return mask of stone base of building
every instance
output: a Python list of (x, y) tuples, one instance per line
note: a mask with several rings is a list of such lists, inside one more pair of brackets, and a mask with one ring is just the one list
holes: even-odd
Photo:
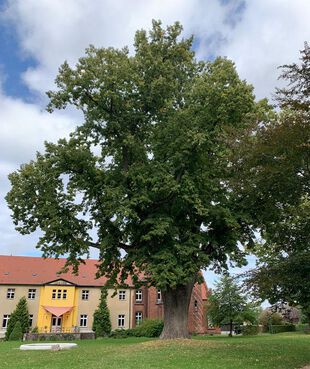
[(93, 332), (81, 332), (77, 333), (28, 333), (24, 334), (23, 341), (56, 341), (60, 340), (65, 341), (70, 341), (88, 339), (95, 339), (95, 333)]

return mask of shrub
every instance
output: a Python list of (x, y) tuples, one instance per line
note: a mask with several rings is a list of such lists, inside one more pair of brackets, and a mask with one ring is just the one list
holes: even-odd
[(113, 338), (126, 338), (130, 337), (135, 336), (135, 330), (133, 329), (117, 329), (112, 332), (111, 331), (110, 337)]
[(5, 336), (5, 339), (8, 340), (18, 320), (21, 326), (22, 333), (27, 333), (29, 329), (29, 316), (26, 298), (22, 297), (17, 304), (15, 309), (12, 313), (8, 322), (7, 328)]
[(259, 332), (259, 326), (255, 325), (246, 325), (241, 327), (241, 331), (242, 335), (247, 336), (253, 335), (257, 335)]
[(141, 337), (159, 337), (162, 331), (163, 327), (163, 321), (161, 320), (153, 320), (149, 319), (151, 320), (146, 320), (144, 321), (138, 326), (132, 329), (118, 329), (112, 332), (111, 331), (110, 337), (115, 338)]
[(21, 325), (20, 321), (17, 321), (14, 326), (13, 329), (10, 334), (8, 340), (13, 341), (15, 341), (22, 340), (23, 334)]
[(134, 327), (135, 335), (135, 336), (140, 337), (159, 337), (163, 329), (164, 324), (162, 320), (154, 319), (155, 320), (148, 319), (150, 320), (144, 320), (140, 325), (135, 328)]
[(60, 338), (55, 334), (50, 334), (46, 336), (45, 339), (47, 341), (56, 341)]

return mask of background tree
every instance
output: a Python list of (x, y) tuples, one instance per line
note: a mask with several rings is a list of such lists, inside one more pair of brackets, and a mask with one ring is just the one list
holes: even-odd
[(7, 329), (5, 335), (5, 339), (8, 340), (10, 339), (10, 336), (17, 322), (21, 323), (20, 324), (22, 334), (27, 333), (29, 330), (29, 315), (26, 298), (22, 297), (17, 304), (15, 309), (10, 316), (10, 318), (8, 322)]
[(262, 332), (267, 332), (272, 333), (274, 330), (273, 326), (277, 326), (285, 324), (284, 320), (281, 314), (277, 312), (270, 309), (264, 309), (259, 316), (258, 322), (262, 327)]
[(268, 327), (271, 325), (282, 325), (283, 323), (283, 318), (279, 313), (271, 311), (272, 310), (266, 309), (264, 310), (263, 310), (259, 316), (258, 321), (264, 328), (265, 331), (268, 331)]
[(94, 313), (93, 320), (93, 324), (92, 329), (95, 333), (96, 337), (104, 337), (108, 336), (111, 332), (111, 328), (110, 313), (107, 304), (107, 299), (108, 291), (106, 287), (105, 286), (101, 288), (101, 295), (100, 302), (98, 308)]
[(282, 109), (287, 109), (295, 111), (305, 112), (309, 113), (310, 109), (310, 49), (309, 45), (306, 41), (304, 44), (304, 49), (300, 51), (301, 56), (300, 60), (302, 60), (300, 64), (295, 63), (291, 64), (283, 65), (279, 68), (282, 68), (282, 73), (280, 76), (281, 79), (288, 81), (288, 86), (281, 88), (276, 88), (276, 97), (279, 104)]
[(241, 287), (239, 286), (231, 276), (225, 275), (216, 283), (216, 286), (209, 297), (207, 311), (210, 319), (213, 325), (229, 324), (230, 331), (229, 335), (232, 336), (234, 324), (236, 323), (241, 324), (246, 321), (252, 323), (256, 321), (258, 317), (258, 308), (256, 304), (248, 302), (242, 291)]
[(182, 28), (178, 23), (163, 29), (160, 22), (154, 22), (150, 32), (138, 31), (135, 36), (134, 51), (89, 47), (74, 68), (64, 62), (56, 79), (57, 90), (49, 92), (49, 111), (73, 106), (83, 111), (85, 122), (73, 132), (69, 140), (61, 140), (56, 144), (46, 143), (46, 152), (10, 175), (12, 186), (7, 198), (17, 229), (24, 235), (40, 229), (43, 235), (37, 245), (46, 257), (68, 255), (67, 265), (73, 265), (75, 272), (82, 257), (89, 252), (89, 246), (100, 249), (100, 274), (107, 276), (111, 283), (123, 283), (128, 274), (132, 274), (134, 283), (138, 283), (137, 271), (144, 272), (144, 284), (156, 286), (162, 290), (165, 315), (162, 338), (188, 337), (187, 320), (191, 293), (195, 282), (199, 281), (199, 270), (211, 266), (215, 268), (227, 267), (227, 259), (239, 265), (244, 263), (244, 254), (237, 245), (237, 241), (250, 242), (254, 234), (245, 209), (239, 210), (228, 183), (230, 175), (235, 172), (228, 159), (229, 148), (225, 139), (229, 131), (243, 127), (256, 112), (252, 87), (239, 79), (233, 63), (221, 57), (212, 62), (197, 62), (192, 49), (192, 38), (180, 39)]
[(240, 201), (247, 209), (252, 205), (257, 227), (259, 228), (265, 241), (256, 248), (259, 261), (257, 268), (248, 273), (247, 285), (253, 288), (254, 292), (262, 298), (266, 298), (273, 303), (280, 301), (287, 302), (292, 305), (300, 305), (308, 315), (310, 323), (310, 286), (308, 276), (310, 272), (310, 232), (310, 129), (309, 122), (310, 50), (306, 42), (305, 47), (301, 52), (301, 63), (282, 66), (283, 72), (280, 77), (288, 82), (288, 87), (277, 89), (276, 97), (282, 110), (273, 120), (266, 121), (237, 143), (237, 156), (233, 159), (237, 166), (237, 172), (241, 174), (237, 184)]
[(293, 306), (297, 306), (301, 308), (303, 312), (308, 318), (309, 325), (310, 323), (310, 283), (307, 276), (310, 275), (310, 259), (309, 252), (298, 252), (288, 255), (278, 255), (276, 256), (268, 255), (268, 258), (261, 259), (258, 267), (247, 273), (246, 283), (253, 291), (256, 296), (264, 299), (268, 299), (270, 303), (286, 302)]

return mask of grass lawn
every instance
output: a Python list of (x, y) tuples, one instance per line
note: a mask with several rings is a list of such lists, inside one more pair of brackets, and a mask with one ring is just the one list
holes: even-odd
[(66, 351), (51, 352), (47, 351), (19, 351), (20, 342), (0, 342), (0, 369), (7, 369), (95, 369), (103, 368), (110, 369), (146, 369), (150, 368), (197, 369), (253, 369), (287, 369), (300, 368), (310, 363), (310, 335), (299, 333), (283, 333), (283, 334), (248, 337), (196, 337), (191, 340), (162, 341), (140, 338), (92, 340), (78, 341), (78, 348)]

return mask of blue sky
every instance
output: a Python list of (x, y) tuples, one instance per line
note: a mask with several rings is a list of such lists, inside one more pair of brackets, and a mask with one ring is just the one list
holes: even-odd
[[(1, 47), (0, 58), (0, 72), (2, 76), (2, 88), (7, 95), (14, 97), (22, 97), (25, 101), (29, 100), (31, 92), (25, 83), (22, 82), (21, 76), (28, 68), (35, 67), (36, 64), (34, 59), (28, 57), (21, 51), (17, 34), (14, 25), (7, 21), (3, 20), (0, 24), (0, 43)], [(0, 2), (0, 9), (7, 7), (6, 1), (2, 0)]]
[[(297, 60), (304, 41), (310, 40), (310, 0), (182, 0), (132, 0), (93, 0), (0, 0), (0, 237), (0, 254), (27, 255), (40, 255), (35, 248), (37, 235), (21, 236), (14, 229), (4, 197), (9, 189), (8, 174), (18, 168), (20, 164), (33, 159), (37, 150), (42, 151), (44, 140), (54, 141), (69, 134), (80, 120), (80, 116), (72, 111), (62, 111), (49, 115), (44, 109), (46, 102), (46, 91), (53, 88), (53, 82), (60, 64), (65, 60), (74, 63), (90, 43), (102, 47), (132, 45), (134, 31), (142, 28), (149, 29), (152, 19), (161, 19), (165, 25), (178, 20), (183, 24), (185, 36), (195, 35), (194, 47), (199, 59), (211, 59), (219, 55), (226, 56), (234, 60), (240, 76), (253, 84), (257, 98), (270, 97), (275, 87), (279, 85), (277, 66)], [(207, 278), (212, 286), (214, 279), (213, 273), (208, 273)]]

